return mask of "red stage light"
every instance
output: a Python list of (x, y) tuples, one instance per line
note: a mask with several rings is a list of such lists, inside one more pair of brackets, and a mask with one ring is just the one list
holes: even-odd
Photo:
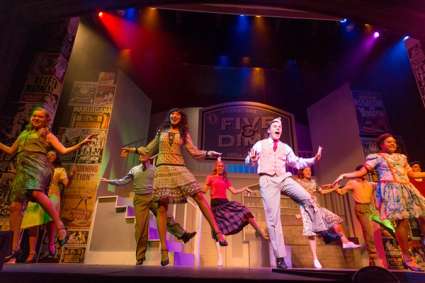
[(103, 12), (101, 10), (98, 14), (99, 17), (102, 17), (103, 16)]

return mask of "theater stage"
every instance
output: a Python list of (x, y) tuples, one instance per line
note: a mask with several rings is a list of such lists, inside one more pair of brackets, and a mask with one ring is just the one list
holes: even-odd
[[(0, 273), (0, 282), (21, 283), (42, 283), (59, 282), (63, 283), (74, 282), (86, 282), (90, 283), (105, 282), (123, 282), (127, 283), (134, 282), (143, 282), (166, 281), (175, 283), (186, 282), (184, 283), (197, 282), (218, 282), (223, 283), (230, 282), (234, 283), (253, 282), (352, 282), (352, 279), (357, 270), (325, 269), (319, 271), (310, 269), (291, 269), (284, 272), (280, 272), (267, 268), (258, 268), (254, 269), (240, 268), (201, 268), (197, 269), (185, 267), (171, 267), (133, 266), (66, 264), (54, 264), (43, 263), (39, 264), (27, 264), (5, 265), (3, 269)], [(392, 272), (401, 282), (416, 283), (425, 282), (425, 273), (417, 273), (405, 271), (394, 271)], [(379, 271), (374, 273), (379, 279), (365, 281), (364, 276), (361, 282), (378, 282), (380, 283), (396, 281), (384, 281), (384, 276), (379, 274)]]

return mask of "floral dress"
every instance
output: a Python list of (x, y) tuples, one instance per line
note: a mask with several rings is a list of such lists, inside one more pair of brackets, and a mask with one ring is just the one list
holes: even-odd
[(370, 171), (374, 169), (378, 175), (378, 183), (376, 193), (377, 202), (380, 207), (380, 213), (382, 218), (387, 218), (391, 220), (398, 220), (412, 218), (417, 218), (425, 215), (425, 199), (409, 180), (407, 173), (411, 170), (406, 156), (402, 154), (396, 153), (391, 154), (385, 153), (368, 154), (364, 166)]
[[(322, 220), (325, 225), (327, 229), (331, 229), (334, 225), (342, 223), (343, 219), (339, 216), (329, 210), (325, 208), (321, 207), (317, 204)], [(314, 201), (317, 203), (317, 200), (314, 194), (320, 190), (320, 188), (317, 183), (313, 178), (309, 180), (305, 179), (296, 178), (296, 181), (300, 183), (307, 192), (310, 193)], [(311, 219), (307, 213), (303, 206), (300, 206), (301, 215), (303, 223), (303, 236), (313, 236), (317, 234), (313, 232)]]

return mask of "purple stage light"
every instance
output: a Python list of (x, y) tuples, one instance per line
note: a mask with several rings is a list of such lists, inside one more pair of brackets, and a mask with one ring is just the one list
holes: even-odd
[(377, 31), (376, 30), (373, 34), (374, 39), (375, 38), (378, 38), (380, 35), (381, 34)]
[(405, 41), (411, 37), (408, 35), (407, 35), (403, 37), (403, 41)]

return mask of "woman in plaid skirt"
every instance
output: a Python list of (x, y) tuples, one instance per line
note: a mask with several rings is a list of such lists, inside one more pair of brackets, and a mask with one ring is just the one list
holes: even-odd
[(206, 157), (215, 158), (222, 154), (212, 150), (200, 150), (195, 146), (189, 133), (187, 116), (181, 109), (173, 108), (168, 113), (162, 125), (158, 131), (155, 137), (146, 147), (142, 146), (137, 148), (133, 147), (126, 147), (122, 148), (123, 153), (128, 152), (133, 152), (143, 155), (152, 156), (157, 153), (153, 187), (153, 201), (158, 202), (158, 212), (157, 217), (158, 229), (161, 245), (161, 266), (169, 265), (168, 249), (166, 243), (166, 228), (168, 204), (177, 203), (185, 203), (188, 197), (192, 197), (196, 202), (205, 217), (214, 231), (213, 236), (216, 241), (222, 246), (226, 246), (227, 242), (222, 232), (219, 228), (216, 222), (210, 207), (202, 191), (202, 189), (192, 173), (186, 167), (183, 155), (183, 148), (194, 158), (201, 159)]
[(254, 215), (243, 205), (237, 202), (228, 200), (226, 194), (227, 189), (231, 191), (234, 194), (241, 193), (245, 191), (249, 193), (253, 192), (246, 187), (239, 189), (235, 189), (227, 177), (224, 164), (219, 158), (216, 163), (212, 174), (207, 177), (204, 191), (206, 192), (210, 189), (212, 211), (216, 219), (218, 226), (224, 235), (231, 235), (240, 232), (246, 225), (251, 224), (254, 229), (265, 239), (268, 240), (268, 236), (265, 231), (260, 228), (255, 220)]

